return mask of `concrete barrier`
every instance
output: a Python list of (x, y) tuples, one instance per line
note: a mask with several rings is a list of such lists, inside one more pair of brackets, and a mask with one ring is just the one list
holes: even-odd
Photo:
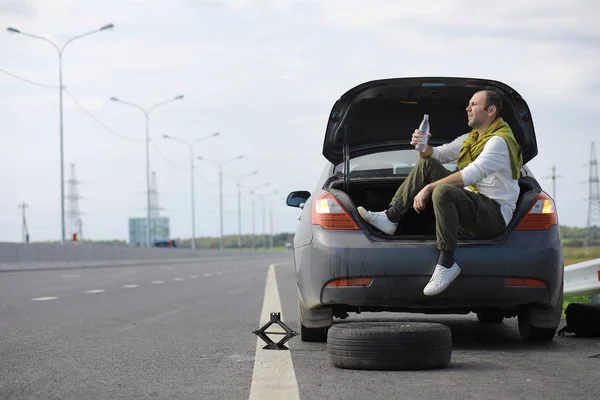
[(0, 271), (8, 271), (42, 269), (77, 267), (81, 267), (152, 264), (178, 262), (189, 262), (234, 255), (240, 255), (251, 256), (256, 253), (250, 251), (230, 250), (198, 250), (174, 248), (133, 248), (115, 245), (93, 244), (44, 244), (0, 243)]

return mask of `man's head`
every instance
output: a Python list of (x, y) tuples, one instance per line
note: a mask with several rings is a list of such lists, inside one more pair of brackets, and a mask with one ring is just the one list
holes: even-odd
[(497, 119), (501, 115), (502, 107), (502, 101), (500, 96), (496, 92), (489, 90), (484, 90), (475, 93), (472, 97), (467, 108), (466, 108), (468, 119), (468, 125), (473, 128), (481, 132), (488, 128), (493, 121)]

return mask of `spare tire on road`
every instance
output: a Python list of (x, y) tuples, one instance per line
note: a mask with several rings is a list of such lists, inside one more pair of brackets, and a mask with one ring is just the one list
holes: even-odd
[(330, 362), (334, 366), (347, 369), (380, 370), (414, 370), (433, 369), (446, 367), (451, 362), (452, 341), (450, 328), (442, 324), (419, 322), (355, 322), (341, 323), (334, 325), (328, 330), (327, 339), (327, 350)]

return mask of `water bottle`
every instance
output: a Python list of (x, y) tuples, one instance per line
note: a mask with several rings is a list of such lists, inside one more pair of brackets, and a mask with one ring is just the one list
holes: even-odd
[(427, 148), (427, 145), (428, 135), (430, 127), (429, 122), (429, 118), (428, 114), (424, 114), (424, 118), (421, 123), (419, 127), (419, 131), (423, 134), (419, 142), (416, 146), (416, 150), (421, 152), (425, 152)]

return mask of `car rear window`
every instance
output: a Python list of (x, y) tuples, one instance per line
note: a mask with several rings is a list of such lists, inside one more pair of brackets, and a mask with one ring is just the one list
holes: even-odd
[[(387, 177), (404, 176), (408, 175), (419, 159), (419, 155), (416, 151), (412, 150), (399, 150), (380, 152), (357, 157), (350, 160), (350, 177)], [(448, 163), (443, 166), (453, 173), (457, 168), (456, 163)], [(334, 170), (334, 174), (343, 171), (343, 164), (337, 164)]]

